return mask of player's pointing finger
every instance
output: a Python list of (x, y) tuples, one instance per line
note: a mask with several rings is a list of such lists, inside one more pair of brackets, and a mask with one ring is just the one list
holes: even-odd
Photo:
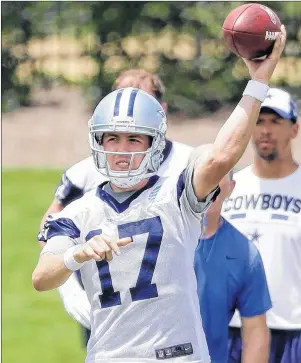
[(127, 238), (123, 238), (116, 241), (116, 244), (119, 246), (125, 246), (132, 242), (132, 238), (130, 237), (125, 237)]

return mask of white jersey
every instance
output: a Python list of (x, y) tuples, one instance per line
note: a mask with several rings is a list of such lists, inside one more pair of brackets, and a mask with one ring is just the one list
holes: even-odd
[[(57, 201), (64, 206), (77, 199), (87, 192), (95, 188), (108, 179), (97, 171), (92, 156), (91, 156), (75, 164), (68, 169), (66, 171), (62, 176), (61, 182), (57, 188), (55, 195)], [(165, 149), (163, 153), (164, 158), (157, 175), (164, 176), (178, 175), (186, 166), (191, 152), (193, 148), (184, 144), (167, 140)]]
[[(301, 165), (295, 172), (288, 176), (280, 179), (264, 179), (255, 177), (250, 166), (234, 174), (236, 185), (232, 194), (223, 207), (223, 215), (237, 228), (256, 244), (262, 256), (273, 306), (267, 313), (267, 323), (270, 328), (287, 330), (294, 329), (301, 329)], [(237, 313), (232, 320), (230, 326), (241, 326)]]
[(91, 306), (91, 337), (88, 344), (86, 363), (107, 362), (122, 363), (127, 362), (144, 363), (167, 359), (171, 362), (182, 362), (209, 363), (210, 359), (200, 317), (195, 274), (193, 266), (195, 248), (200, 234), (200, 222), (201, 214), (209, 205), (215, 192), (210, 193), (204, 202), (198, 202), (191, 186), (192, 167), (188, 173), (182, 173), (180, 177), (166, 178), (152, 177), (144, 188), (120, 203), (100, 186), (69, 205), (61, 212), (50, 217), (46, 231), (48, 241), (46, 249), (55, 241), (55, 236), (66, 235), (73, 238), (73, 243), (83, 244), (95, 234), (115, 232), (120, 238), (131, 236), (134, 242), (121, 249), (122, 254), (108, 263), (104, 261), (89, 261), (81, 269), (82, 280)]

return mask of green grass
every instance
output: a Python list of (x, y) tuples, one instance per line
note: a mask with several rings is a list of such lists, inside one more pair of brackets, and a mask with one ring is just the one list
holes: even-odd
[(57, 292), (53, 291), (40, 293), (36, 292), (32, 286), (31, 277), (32, 272), (37, 262), (39, 253), (39, 245), (36, 239), (41, 217), (53, 198), (53, 192), (60, 178), (61, 171), (24, 170), (3, 170), (2, 175), (2, 363), (80, 363), (84, 361), (85, 354), (82, 343), (78, 324), (66, 313)]

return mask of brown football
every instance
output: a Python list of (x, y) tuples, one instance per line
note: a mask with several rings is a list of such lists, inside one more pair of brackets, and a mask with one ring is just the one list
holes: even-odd
[(229, 49), (236, 54), (244, 58), (251, 59), (262, 57), (271, 53), (275, 41), (276, 35), (280, 31), (281, 23), (276, 13), (266, 6), (256, 3), (248, 3), (235, 8), (226, 18), (223, 25), (223, 37)]

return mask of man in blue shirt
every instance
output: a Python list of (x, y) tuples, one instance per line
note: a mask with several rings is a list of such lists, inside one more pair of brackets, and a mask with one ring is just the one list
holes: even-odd
[(195, 255), (195, 271), (198, 283), (198, 293), (203, 323), (212, 363), (221, 363), (232, 362), (228, 357), (227, 347), (228, 335), (228, 325), (236, 308), (242, 316), (243, 336), (243, 362), (264, 363), (268, 362), (269, 346), (269, 333), (266, 323), (265, 313), (272, 307), (268, 289), (263, 264), (259, 253), (254, 244), (250, 241), (220, 215), (223, 202), (231, 193), (235, 184), (231, 174), (224, 177), (220, 184), (221, 192), (214, 204), (212, 205), (204, 218), (202, 233)]

